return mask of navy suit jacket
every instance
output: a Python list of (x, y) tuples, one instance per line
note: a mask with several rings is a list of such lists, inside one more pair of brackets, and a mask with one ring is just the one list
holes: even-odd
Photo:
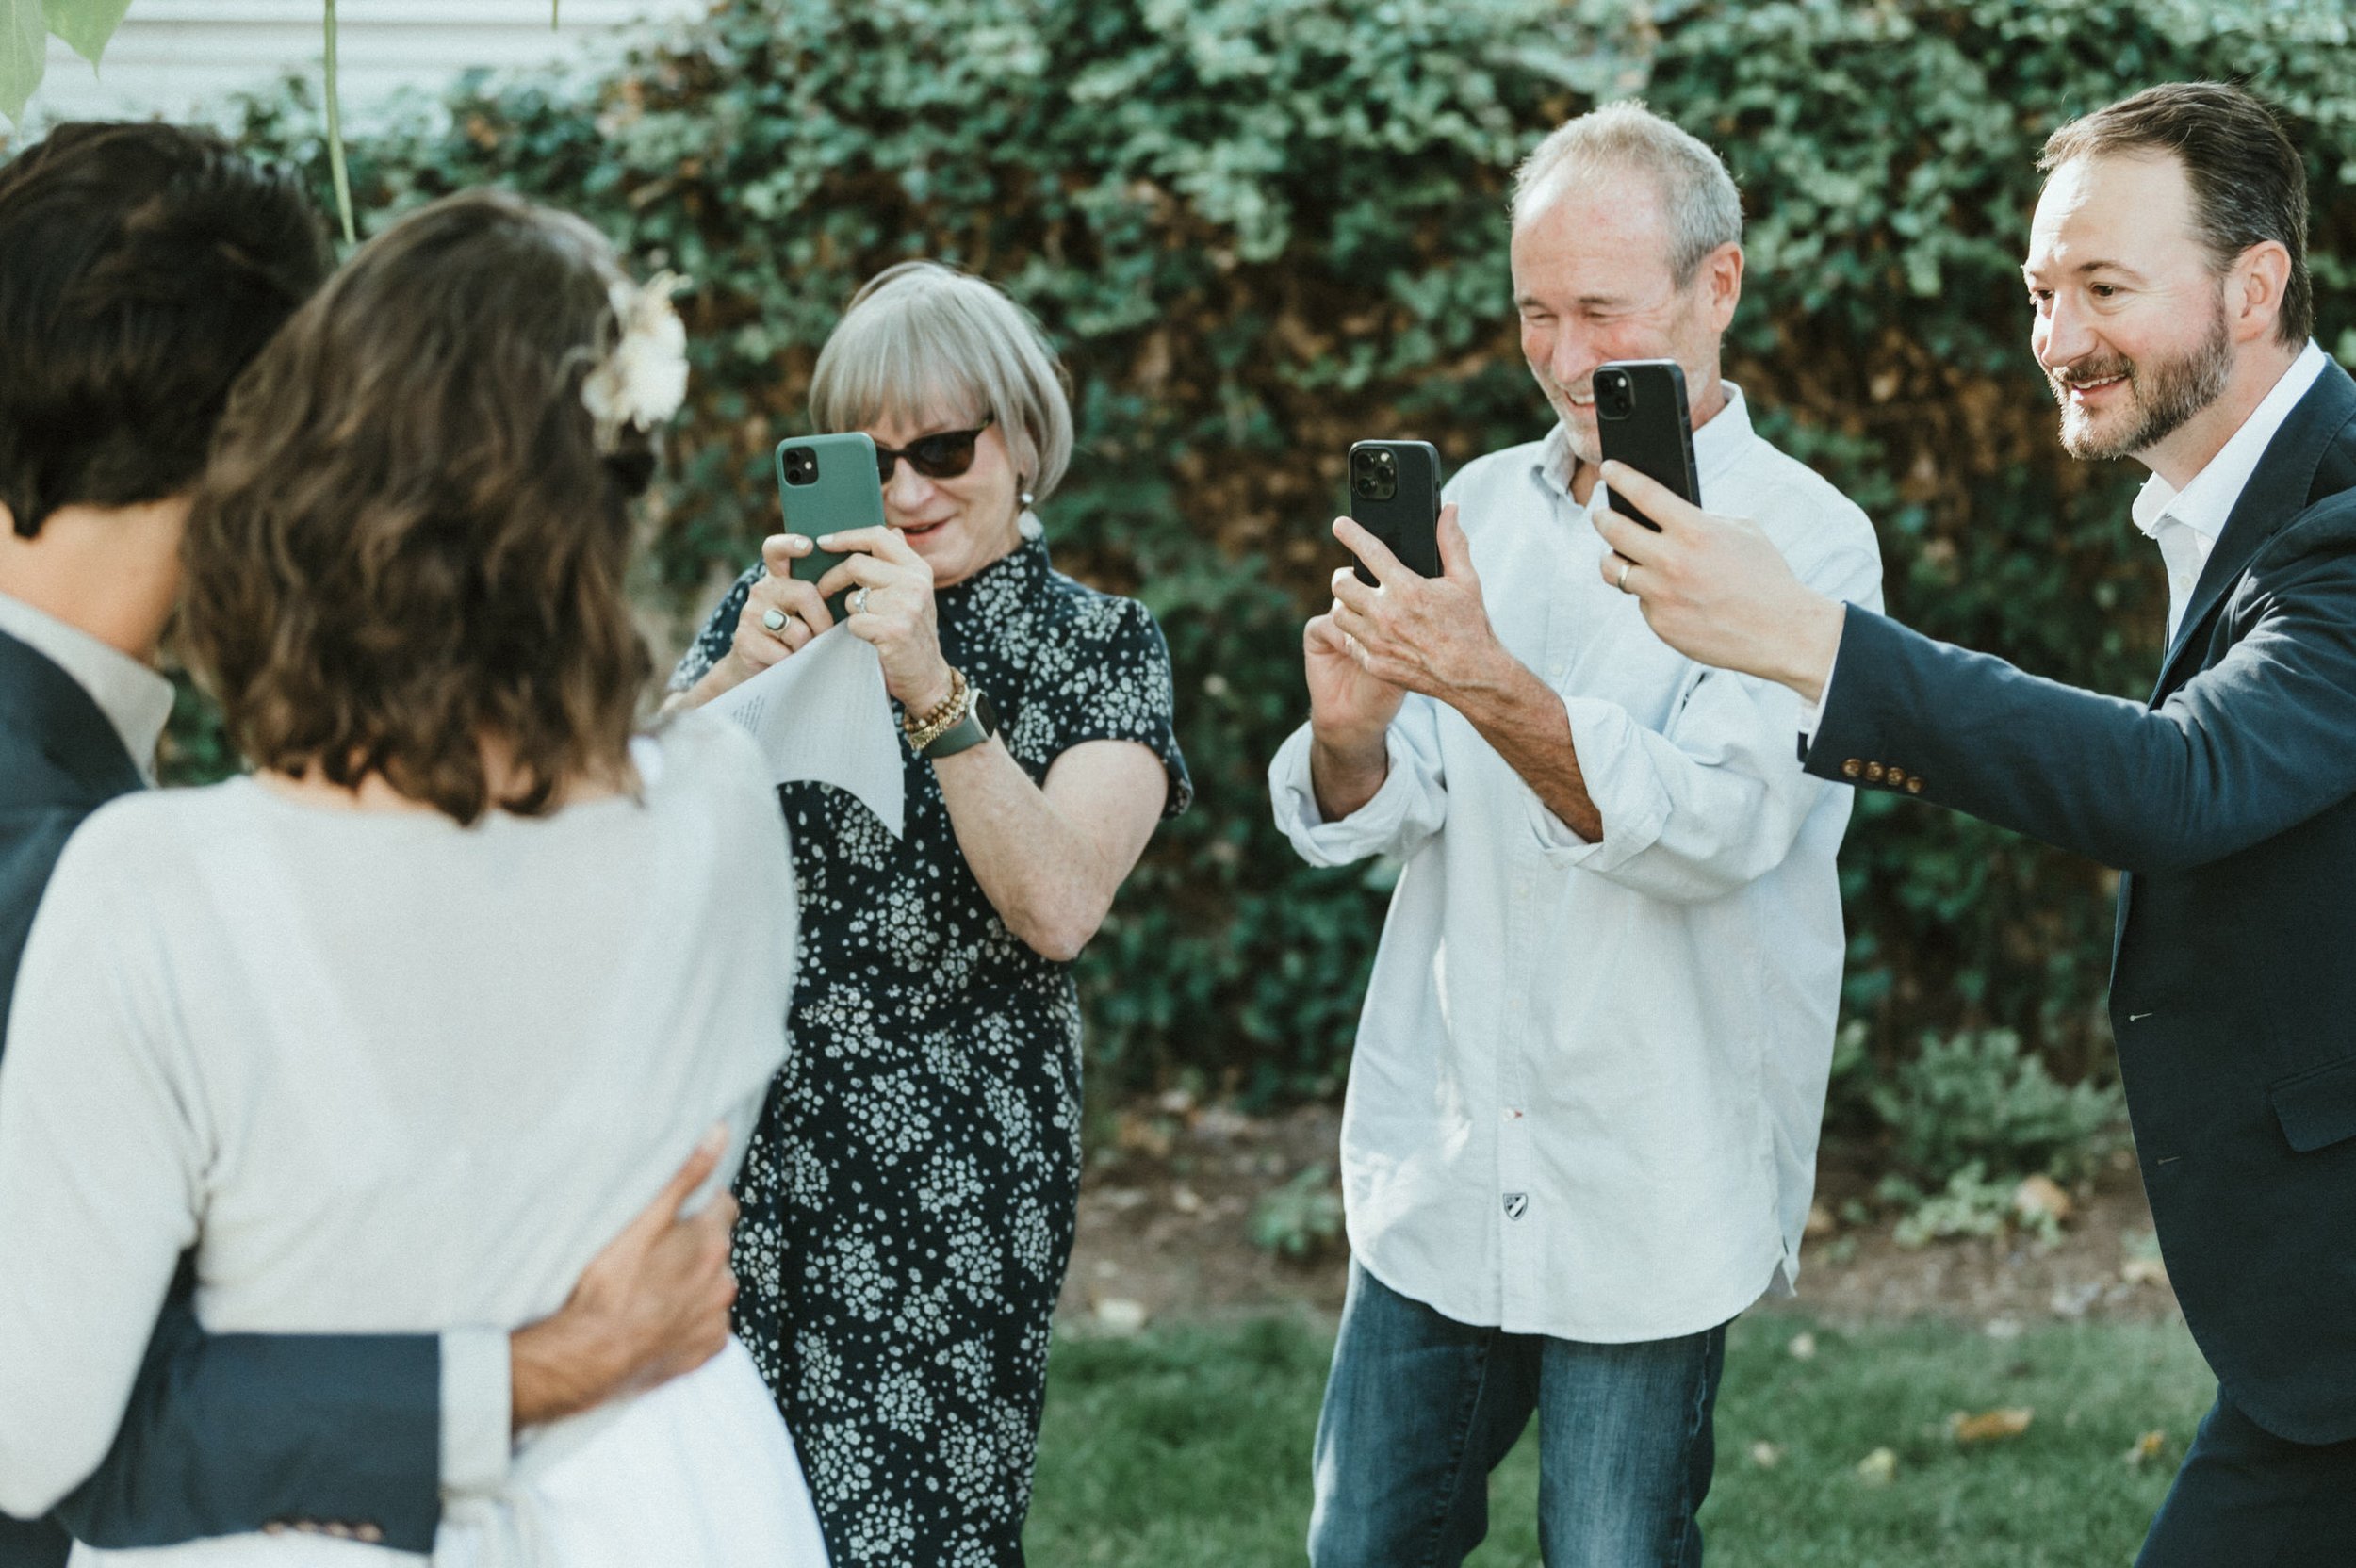
[(2356, 1439), (2356, 381), (2329, 365), (2271, 442), (2206, 563), (2148, 704), (2108, 697), (2031, 678), (2001, 661), (1933, 642), (1852, 605), (1828, 701), (1806, 763), (1809, 771), (1958, 808), (2122, 870), (2109, 1008), (2142, 1169), (2167, 1266), (2190, 1328), (2230, 1399), (2277, 1436), (2310, 1444)]
[[(191, 1310), (192, 1273), (184, 1259), (112, 1450), (103, 1466), (47, 1522), (0, 1521), (0, 1568), (55, 1568), (66, 1560), (69, 1529), (90, 1544), (125, 1549), (249, 1531), (279, 1519), (375, 1523), (392, 1546), (429, 1551), (439, 1516), (440, 1346), (434, 1336), (207, 1336)], [(141, 787), (140, 777), (111, 725), (77, 682), (23, 642), (0, 633), (0, 1044), (21, 955), (41, 891), (73, 828), (106, 800)]]

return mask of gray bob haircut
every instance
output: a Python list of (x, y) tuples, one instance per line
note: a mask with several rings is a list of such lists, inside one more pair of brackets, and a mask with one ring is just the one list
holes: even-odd
[(1573, 184), (1635, 171), (1654, 179), (1672, 237), (1670, 270), (1680, 287), (1691, 281), (1703, 259), (1722, 246), (1740, 242), (1743, 231), (1741, 197), (1723, 162), (1708, 145), (1632, 99), (1612, 103), (1564, 123), (1546, 138), (1516, 169), (1512, 219), (1518, 229)]
[(979, 278), (936, 262), (919, 260), (893, 265), (862, 286), (819, 355), (810, 390), (810, 413), (819, 431), (855, 431), (888, 416), (908, 418), (994, 419), (1011, 450), (1023, 488), (1041, 501), (1053, 493), (1066, 473), (1074, 439), (1065, 372), (1035, 318), (998, 288)]

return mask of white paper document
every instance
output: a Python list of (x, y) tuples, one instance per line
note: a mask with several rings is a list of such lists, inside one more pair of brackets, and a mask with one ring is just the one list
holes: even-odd
[(740, 726), (753, 737), (767, 763), (772, 783), (817, 781), (842, 788), (863, 802), (896, 838), (904, 833), (905, 797), (902, 744), (875, 648), (839, 627), (829, 629), (794, 654), (711, 702), (710, 710)]

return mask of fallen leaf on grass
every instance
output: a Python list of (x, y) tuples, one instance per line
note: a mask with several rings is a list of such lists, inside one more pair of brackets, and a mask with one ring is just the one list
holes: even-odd
[(1895, 1451), (1888, 1447), (1877, 1447), (1857, 1465), (1857, 1473), (1863, 1483), (1876, 1486), (1888, 1484), (1894, 1478), (1897, 1463)]
[(2140, 1469), (2146, 1464), (2161, 1458), (2166, 1443), (2166, 1432), (2162, 1429), (2153, 1429), (2143, 1434), (2127, 1451), (2123, 1457), (2126, 1464), (2133, 1469)]
[(2010, 1439), (2019, 1436), (2028, 1429), (2033, 1417), (2033, 1410), (2026, 1406), (1996, 1409), (1971, 1415), (1958, 1412), (1949, 1417), (1949, 1429), (1955, 1442), (1966, 1445)]
[(1140, 1302), (1127, 1298), (1106, 1297), (1095, 1302), (1093, 1313), (1096, 1327), (1102, 1331), (1114, 1337), (1128, 1337), (1140, 1332), (1145, 1327), (1149, 1318), (1148, 1309)]

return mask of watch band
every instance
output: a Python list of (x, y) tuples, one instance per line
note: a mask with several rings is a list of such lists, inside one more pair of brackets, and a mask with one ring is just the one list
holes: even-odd
[(932, 760), (940, 760), (977, 746), (998, 733), (999, 722), (994, 707), (986, 694), (977, 686), (969, 687), (971, 696), (965, 710), (956, 721), (923, 747), (923, 755)]

